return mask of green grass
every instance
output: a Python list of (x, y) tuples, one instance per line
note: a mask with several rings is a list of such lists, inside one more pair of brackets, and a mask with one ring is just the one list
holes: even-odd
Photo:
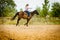
[[(60, 19), (58, 18), (52, 18), (54, 17), (50, 18), (42, 18), (44, 17), (36, 18), (38, 17), (34, 17), (30, 20), (29, 24), (31, 25), (35, 25), (46, 24), (60, 24)], [(7, 17), (9, 18), (4, 17), (6, 18), (1, 19), (3, 18), (0, 18), (0, 24), (3, 24), (1, 23), (6, 24), (11, 24), (15, 25), (17, 21), (17, 17), (14, 21), (9, 20), (12, 18)], [(19, 23), (19, 25), (22, 25), (26, 23), (26, 19), (21, 19)]]

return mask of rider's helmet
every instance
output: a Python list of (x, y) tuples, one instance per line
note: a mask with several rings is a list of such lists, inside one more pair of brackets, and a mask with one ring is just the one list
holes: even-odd
[(26, 6), (29, 6), (29, 4), (26, 4)]

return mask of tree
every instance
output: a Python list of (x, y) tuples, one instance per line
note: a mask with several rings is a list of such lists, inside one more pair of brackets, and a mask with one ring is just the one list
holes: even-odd
[(15, 6), (15, 4), (13, 0), (0, 0), (0, 17), (9, 15), (11, 12), (14, 12), (16, 4)]
[(22, 7), (20, 10), (21, 11), (23, 11)]
[(42, 16), (43, 17), (47, 17), (45, 16), (49, 14), (48, 13), (50, 5), (48, 3), (50, 2), (48, 0), (44, 0), (43, 8), (41, 12)]
[(46, 17), (48, 15), (49, 7), (50, 7), (49, 2), (48, 0), (44, 0), (43, 8), (41, 10), (40, 7), (38, 7), (36, 8), (40, 15), (40, 17)]
[(60, 17), (60, 3), (56, 2), (54, 3), (53, 3), (52, 7), (52, 11), (51, 16), (56, 17)]

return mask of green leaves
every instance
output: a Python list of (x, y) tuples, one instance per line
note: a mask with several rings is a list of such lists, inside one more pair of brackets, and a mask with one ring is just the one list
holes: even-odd
[(55, 17), (59, 17), (60, 15), (60, 3), (56, 2), (54, 4), (53, 2), (52, 9), (52, 16)]
[(16, 6), (13, 0), (0, 0), (0, 17), (9, 15), (12, 11), (13, 12), (14, 9), (15, 11), (15, 6)]
[(48, 15), (49, 8), (49, 4), (48, 6), (49, 2), (48, 0), (44, 0), (44, 2), (42, 12), (43, 10), (42, 14), (43, 12), (43, 17), (46, 17), (47, 13)]
[(50, 7), (49, 2), (48, 0), (44, 0), (44, 3), (42, 4), (43, 6), (41, 10), (40, 7), (37, 7), (37, 11), (39, 12), (41, 18), (42, 17), (46, 17), (48, 15), (49, 7)]
[(43, 6), (41, 10), (38, 6), (37, 9), (37, 10), (40, 14), (40, 17), (46, 17), (48, 15), (50, 17), (60, 17), (60, 3), (59, 2), (55, 2), (52, 4), (52, 8), (53, 9), (49, 10), (50, 5), (48, 0), (45, 0), (43, 4), (42, 3)]

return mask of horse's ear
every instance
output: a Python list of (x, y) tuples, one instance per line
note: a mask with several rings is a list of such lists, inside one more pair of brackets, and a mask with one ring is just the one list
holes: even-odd
[(37, 11), (36, 9), (35, 11)]
[(35, 10), (36, 12), (38, 11), (36, 10)]
[(34, 11), (37, 12), (37, 10)]

